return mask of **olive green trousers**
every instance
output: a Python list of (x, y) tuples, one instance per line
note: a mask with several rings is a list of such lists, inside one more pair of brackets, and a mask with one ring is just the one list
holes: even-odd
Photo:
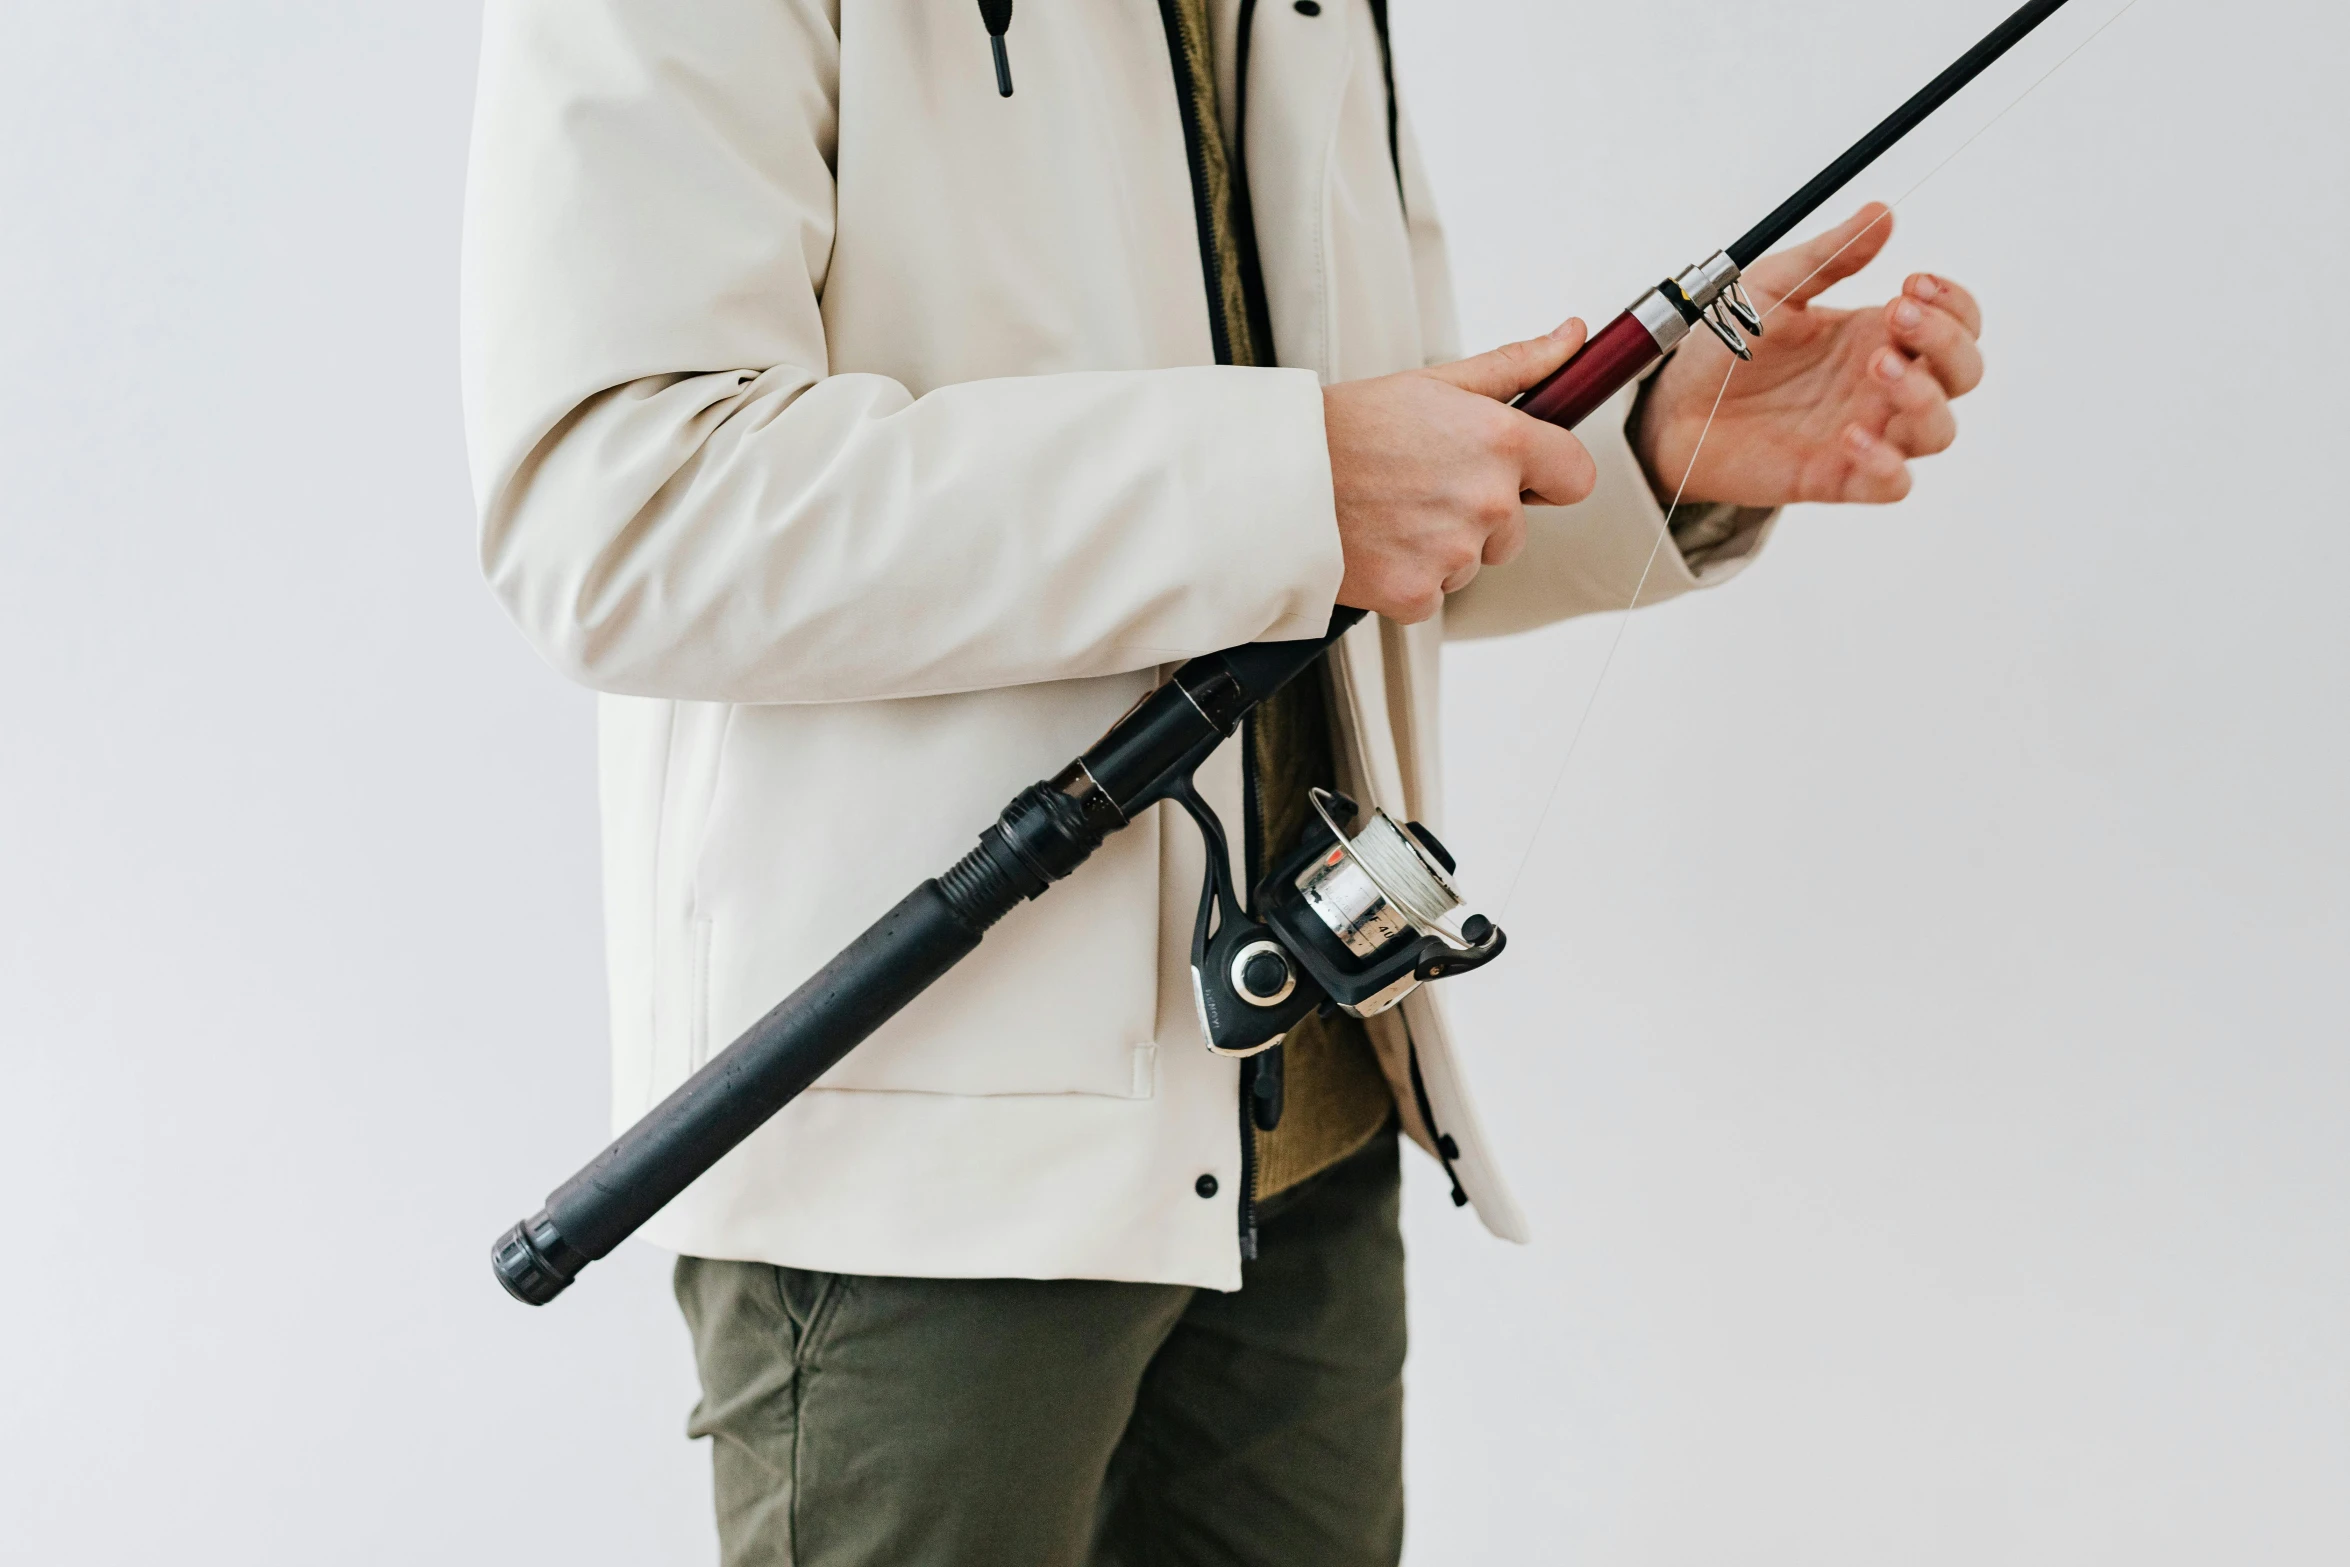
[(1238, 1292), (1106, 1281), (944, 1280), (826, 1274), (748, 1263), (681, 1258), (675, 1290), (692, 1331), (703, 1393), (687, 1429), (712, 1441), (721, 1555), (727, 1567), (1116, 1567), (1179, 1563), (1295, 1567), (1391, 1567), (1401, 1555), (1401, 1376), (1406, 1342), (1396, 1137), (1383, 1133), (1361, 1152), (1263, 1205), (1259, 1252)]

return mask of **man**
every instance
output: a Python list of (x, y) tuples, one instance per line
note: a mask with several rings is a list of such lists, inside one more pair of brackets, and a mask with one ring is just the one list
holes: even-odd
[[(1753, 556), (1783, 502), (1897, 500), (1909, 459), (1950, 443), (1949, 401), (1980, 377), (1973, 301), (1922, 275), (1882, 309), (1834, 313), (1805, 303), (1882, 247), (1883, 209), (1751, 270), (1754, 293), (1783, 307), (1701, 443), (1727, 359), (1704, 335), (1575, 438), (1505, 406), (1575, 349), (1582, 327), (1459, 360), (1440, 234), (1388, 65), (1384, 0), (1103, 0), (1025, 7), (943, 0), (491, 0), (468, 213), (465, 365), (487, 576), (519, 624), (556, 667), (599, 690), (617, 1121), (631, 1121), (917, 881), (958, 857), (1006, 797), (1083, 747), (1183, 657), (1245, 641), (1318, 636), (1335, 602), (1377, 611), (1201, 772), (1253, 867), (1287, 845), (1313, 783), (1437, 827), (1437, 644), (1627, 605), (1649, 561), (1648, 601), (1726, 579)], [(1525, 1231), (1478, 1130), (1437, 995), (1376, 1019), (1301, 1026), (1286, 1042), (1286, 1110), (1269, 1130), (1244, 1115), (1238, 1066), (1201, 1048), (1184, 956), (1203, 860), (1196, 833), (1162, 818), (1125, 831), (668, 1208), (647, 1232), (681, 1254), (676, 1286), (694, 1335), (728, 1563), (1393, 1562), (1401, 1540), (1398, 1129), (1435, 1152), (1491, 1230)]]

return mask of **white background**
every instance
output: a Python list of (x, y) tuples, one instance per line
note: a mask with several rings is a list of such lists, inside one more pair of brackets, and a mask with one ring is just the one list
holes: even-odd
[[(1992, 377), (1908, 504), (1890, 512), (1797, 511), (1747, 578), (1633, 621), (1509, 910), (1512, 959), (1460, 988), (1483, 1104), (1540, 1233), (1531, 1251), (1494, 1244), (1413, 1176), (1412, 1561), (2334, 1563), (2350, 1547), (2350, 926), (2339, 375), (2330, 331), (2347, 223), (2338, 7), (2147, 0), (1912, 197), (1866, 295), (1921, 265), (1967, 280), (1987, 302)], [(522, 1312), (489, 1287), (485, 1242), (603, 1137), (590, 700), (539, 667), (475, 580), (454, 383), (454, 266), (476, 7), (118, 3), (7, 7), (0, 85), (0, 1183), (0, 1555), (39, 1564), (707, 1560), (706, 1458), (681, 1438), (691, 1370), (658, 1255), (631, 1247), (552, 1311)], [(1400, 68), (1450, 215), (1470, 341), (1526, 335), (1571, 309), (1602, 319), (1654, 277), (1718, 246), (2003, 14), (2007, 3), (1396, 0)], [(1615, 627), (1607, 620), (1461, 651), (1450, 672), (1453, 847), (1494, 896), (1525, 849)], [(1897, 196), (2116, 7), (2084, 0), (1854, 193)]]

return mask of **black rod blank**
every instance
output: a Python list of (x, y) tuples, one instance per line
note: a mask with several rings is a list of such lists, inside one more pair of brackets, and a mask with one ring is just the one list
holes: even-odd
[[(1310, 668), (1365, 612), (1338, 607), (1321, 639), (1243, 645), (1190, 660), (1058, 777), (1023, 792), (958, 865), (917, 888), (558, 1188), (538, 1213), (509, 1228), (492, 1246), (492, 1269), (510, 1295), (533, 1306), (553, 1300), (590, 1264), (610, 1251), (979, 945), (985, 932), (1020, 902), (1040, 895), (1084, 860), (1106, 835), (1162, 798), (1231, 734), (1249, 709)], [(1069, 793), (1081, 782), (1110, 807), (1104, 817)]]
[(2069, 0), (2034, 0), (2021, 8), (1726, 250), (1742, 270), (1780, 243), (1794, 228), (2063, 6)]

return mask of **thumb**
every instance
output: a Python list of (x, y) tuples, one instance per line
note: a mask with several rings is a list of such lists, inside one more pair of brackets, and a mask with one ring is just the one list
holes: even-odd
[(1842, 225), (1795, 246), (1760, 259), (1748, 270), (1747, 279), (1757, 292), (1768, 294), (1773, 300), (1801, 306), (1841, 280), (1859, 272), (1875, 259), (1893, 233), (1893, 211), (1881, 202), (1869, 202)]
[(1582, 347), (1588, 332), (1580, 318), (1572, 318), (1553, 331), (1539, 338), (1509, 344), (1473, 357), (1427, 368), (1422, 373), (1475, 394), (1506, 402), (1554, 372)]

